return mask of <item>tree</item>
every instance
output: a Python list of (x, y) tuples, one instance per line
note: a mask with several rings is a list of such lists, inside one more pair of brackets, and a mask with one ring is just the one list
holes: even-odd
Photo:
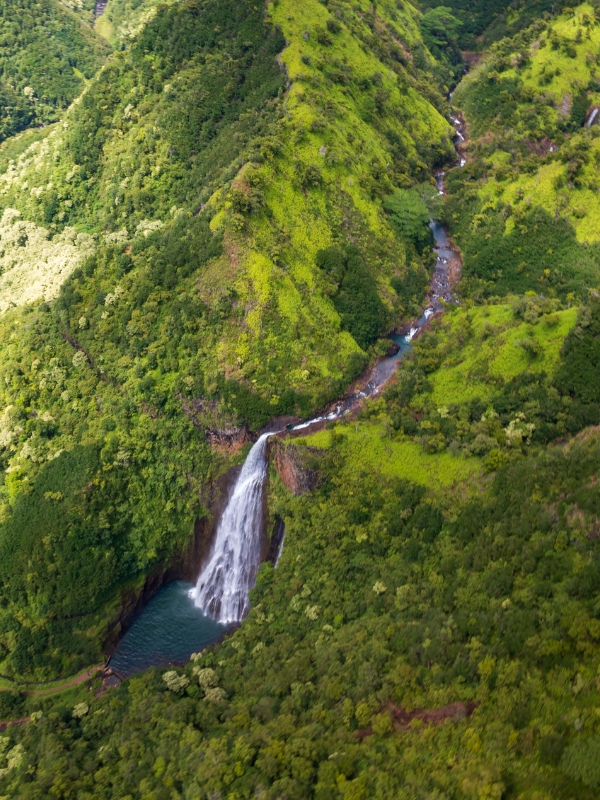
[(593, 737), (574, 743), (566, 748), (560, 762), (560, 767), (566, 774), (575, 779), (581, 781), (588, 786), (594, 787), (600, 785), (600, 737)]
[(419, 194), (414, 190), (399, 189), (395, 193), (384, 200), (384, 208), (390, 215), (392, 223), (402, 237), (408, 242), (412, 243), (420, 254), (432, 243), (432, 234), (429, 228), (429, 214), (426, 204)]
[(423, 38), (428, 47), (431, 51), (454, 49), (455, 45), (455, 40), (461, 27), (461, 22), (451, 13), (452, 11), (449, 7), (443, 6), (439, 6), (428, 11), (424, 14), (421, 20), (420, 25)]

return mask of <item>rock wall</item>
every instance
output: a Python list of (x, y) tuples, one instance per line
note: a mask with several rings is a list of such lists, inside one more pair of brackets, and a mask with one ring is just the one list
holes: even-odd
[(238, 453), (246, 444), (254, 440), (246, 424), (237, 427), (232, 420), (218, 411), (218, 403), (211, 401), (207, 401), (203, 398), (187, 399), (181, 395), (177, 395), (181, 403), (183, 411), (197, 428), (203, 431), (210, 447), (215, 451), (227, 456)]
[(184, 550), (165, 564), (158, 564), (146, 577), (141, 586), (128, 585), (122, 589), (119, 605), (119, 611), (108, 625), (103, 650), (108, 657), (115, 649), (120, 639), (156, 593), (165, 585), (174, 580), (183, 580), (195, 583), (204, 563), (209, 556), (216, 527), (230, 492), (242, 467), (237, 466), (230, 470), (211, 485), (208, 496), (204, 500), (209, 512), (207, 517), (196, 519), (193, 532)]
[(277, 473), (287, 488), (295, 495), (299, 495), (309, 492), (318, 485), (318, 472), (316, 468), (321, 451), (317, 448), (309, 447), (299, 447), (281, 440), (273, 440), (270, 446), (270, 459)]

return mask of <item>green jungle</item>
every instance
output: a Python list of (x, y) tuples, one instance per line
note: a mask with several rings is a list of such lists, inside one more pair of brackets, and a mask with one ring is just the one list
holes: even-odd
[[(595, 800), (600, 794), (600, 0), (569, 7), (563, 0), (269, 0), (4, 0), (0, 5), (0, 800)], [(110, 682), (106, 664), (134, 617), (195, 547), (198, 531), (216, 527), (218, 492), (240, 469), (261, 433), (322, 415), (366, 386), (370, 372), (431, 305), (436, 311), (411, 340), (388, 381), (345, 414), (269, 440), (264, 502), (265, 554), (281, 525), (286, 537), (278, 559), (262, 559), (246, 616), (199, 653)], [(450, 238), (447, 299), (432, 296), (440, 264), (431, 219), (441, 222)]]

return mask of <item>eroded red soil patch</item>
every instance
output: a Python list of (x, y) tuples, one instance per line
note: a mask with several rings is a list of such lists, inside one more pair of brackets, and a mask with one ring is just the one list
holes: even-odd
[[(458, 721), (471, 716), (479, 704), (473, 701), (467, 702), (460, 701), (438, 709), (409, 711), (403, 707), (388, 702), (384, 707), (390, 714), (394, 728), (398, 731), (405, 731), (410, 730), (412, 720), (421, 720), (424, 724), (439, 725), (448, 720)], [(369, 727), (356, 731), (356, 735), (361, 742), (374, 732)]]

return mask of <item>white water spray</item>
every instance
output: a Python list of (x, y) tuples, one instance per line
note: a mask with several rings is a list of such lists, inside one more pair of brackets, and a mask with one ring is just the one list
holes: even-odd
[[(190, 593), (196, 605), (207, 615), (224, 624), (241, 621), (249, 610), (249, 592), (254, 586), (261, 559), (261, 538), (264, 484), (267, 476), (268, 463), (266, 450), (268, 438), (278, 432), (270, 432), (262, 435), (250, 450), (218, 525), (210, 559), (198, 578), (197, 585)], [(327, 415), (309, 420), (293, 427), (296, 431), (318, 422), (336, 419), (348, 412), (339, 405)]]
[(218, 526), (210, 559), (200, 575), (192, 594), (196, 605), (206, 614), (222, 624), (243, 620), (249, 609), (248, 593), (254, 586), (261, 559), (261, 519), (263, 511), (263, 488), (267, 473), (266, 445), (268, 437), (274, 434), (268, 433), (262, 435), (250, 450)]

